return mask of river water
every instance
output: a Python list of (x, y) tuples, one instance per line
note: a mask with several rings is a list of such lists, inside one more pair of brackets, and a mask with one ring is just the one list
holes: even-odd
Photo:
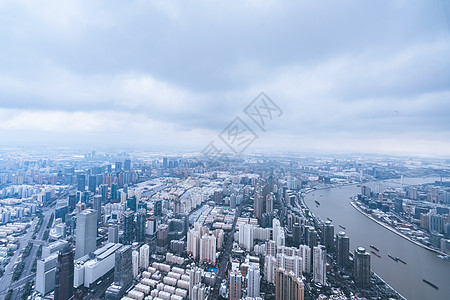
[[(369, 253), (371, 249), (368, 245), (375, 245), (380, 251), (381, 259), (371, 254), (371, 269), (384, 279), (391, 286), (408, 299), (441, 299), (450, 300), (450, 262), (438, 258), (436, 253), (427, 250), (410, 242), (385, 228), (363, 215), (350, 205), (349, 198), (355, 196), (360, 192), (360, 188), (355, 185), (347, 186), (322, 190), (317, 190), (305, 196), (305, 202), (313, 213), (324, 220), (329, 217), (335, 227), (335, 233), (344, 230), (350, 239), (350, 249), (351, 253), (359, 246), (364, 246)], [(400, 180), (392, 180), (366, 184), (376, 190), (378, 186), (382, 190), (386, 187), (400, 187)], [(406, 178), (402, 181), (404, 185), (434, 182), (438, 178)], [(403, 260), (408, 264), (396, 262), (387, 256), (390, 254)], [(438, 286), (438, 291), (421, 280), (426, 279)], [(313, 200), (318, 200), (321, 205), (317, 208)], [(339, 224), (343, 225), (346, 229), (339, 228)]]

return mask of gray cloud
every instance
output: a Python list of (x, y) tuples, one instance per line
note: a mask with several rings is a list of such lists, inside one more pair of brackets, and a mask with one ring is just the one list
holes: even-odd
[[(286, 111), (283, 118), (271, 124), (272, 133), (286, 138), (286, 148), (293, 139), (306, 139), (322, 150), (339, 150), (340, 144), (331, 145), (324, 140), (331, 139), (362, 141), (353, 143), (355, 151), (370, 151), (378, 138), (420, 142), (431, 140), (442, 143), (450, 138), (449, 105), (450, 85), (450, 28), (446, 19), (448, 7), (437, 1), (332, 1), (319, 3), (266, 1), (195, 2), (115, 1), (46, 1), (42, 3), (4, 0), (0, 6), (0, 113), (3, 117), (0, 127), (4, 139), (16, 142), (30, 138), (51, 141), (64, 127), (67, 132), (64, 142), (80, 139), (82, 134), (87, 142), (109, 143), (113, 135), (127, 135), (126, 144), (145, 136), (152, 140), (147, 143), (173, 144), (174, 140), (195, 146), (206, 142), (220, 132), (263, 89)], [(43, 122), (39, 115), (48, 116), (53, 121)], [(268, 144), (278, 138), (267, 134)], [(65, 120), (70, 120), (73, 126), (62, 126)], [(399, 145), (392, 145), (392, 151), (398, 151)]]

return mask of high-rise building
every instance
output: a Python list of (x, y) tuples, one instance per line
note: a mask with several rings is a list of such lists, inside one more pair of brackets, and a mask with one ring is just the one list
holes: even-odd
[(118, 198), (118, 187), (116, 183), (112, 183), (111, 186), (111, 202), (117, 202)]
[(147, 221), (146, 216), (146, 210), (142, 208), (137, 211), (136, 224), (136, 241), (139, 243), (144, 243), (145, 241), (146, 221)]
[(299, 248), (303, 266), (302, 265), (303, 272), (308, 274), (311, 273), (311, 250), (309, 246), (305, 245), (300, 245)]
[(254, 217), (260, 220), (261, 220), (263, 211), (263, 199), (261, 195), (261, 191), (259, 186), (257, 186), (254, 195)]
[(55, 299), (62, 300), (67, 300), (72, 299), (73, 295), (74, 271), (74, 254), (73, 250), (71, 246), (66, 244), (65, 248), (59, 252), (58, 257), (56, 269)]
[(36, 291), (40, 293), (41, 295), (45, 295), (54, 290), (55, 286), (56, 267), (58, 262), (58, 253), (54, 253), (49, 256), (41, 259), (37, 261), (36, 280)]
[(252, 251), (253, 249), (253, 238), (254, 240), (253, 233), (253, 228), (254, 226), (250, 224), (241, 223), (240, 225), (239, 223), (239, 244), (244, 247), (248, 251)]
[(139, 273), (139, 251), (135, 250), (133, 251), (132, 252), (132, 274), (135, 279)]
[(95, 211), (96, 209), (97, 215), (97, 222), (100, 223), (102, 222), (102, 196), (100, 195), (94, 195), (94, 203), (93, 207)]
[(69, 213), (72, 213), (75, 208), (77, 202), (76, 199), (76, 195), (74, 194), (70, 194), (68, 200), (68, 207)]
[(326, 250), (325, 246), (321, 245), (320, 245), (313, 248), (313, 278), (314, 282), (319, 283), (323, 285), (326, 285)]
[(294, 223), (293, 226), (293, 231), (292, 229), (293, 235), (293, 243), (295, 247), (298, 247), (300, 245), (301, 241), (301, 227), (299, 223)]
[(266, 211), (264, 212), (268, 213), (271, 213), (273, 210), (273, 205), (274, 197), (273, 193), (269, 193), (266, 197), (265, 202), (266, 200)]
[(108, 185), (106, 184), (101, 184), (100, 187), (100, 193), (102, 197), (102, 201), (103, 203), (107, 203), (108, 201)]
[(149, 267), (150, 249), (149, 245), (145, 244), (139, 248), (139, 264), (140, 268), (145, 269), (146, 269)]
[(241, 273), (237, 271), (234, 271), (230, 273), (230, 288), (229, 299), (232, 300), (239, 300), (241, 299), (242, 291), (242, 285), (243, 279)]
[(160, 199), (158, 199), (154, 201), (154, 216), (162, 216), (162, 200)]
[(128, 289), (131, 284), (133, 280), (132, 267), (132, 249), (130, 245), (126, 245), (117, 250), (115, 254), (114, 282), (115, 284), (120, 286), (124, 290)]
[(250, 267), (247, 274), (247, 297), (251, 297), (253, 298), (260, 297), (260, 272), (259, 268), (255, 267)]
[(307, 244), (311, 249), (312, 252), (313, 248), (314, 247), (318, 245), (317, 239), (318, 240), (317, 236), (317, 232), (313, 226), (309, 226), (307, 229)]
[(215, 265), (216, 261), (216, 237), (213, 235), (204, 235), (200, 240), (200, 264), (204, 263), (202, 262), (207, 262), (213, 264), (211, 265)]
[(130, 159), (126, 159), (124, 162), (124, 171), (130, 171), (131, 169), (131, 161)]
[(157, 236), (157, 251), (161, 253), (163, 253), (167, 250), (168, 246), (168, 225), (166, 224), (162, 224), (158, 227)]
[(75, 232), (76, 246), (75, 259), (77, 259), (96, 250), (97, 246), (96, 240), (97, 236), (97, 211), (90, 209), (86, 209), (77, 214), (76, 233)]
[(77, 177), (78, 191), (83, 192), (85, 191), (86, 179), (86, 175), (82, 174), (78, 174)]
[(282, 269), (278, 269), (276, 272), (275, 281), (275, 300), (304, 300), (304, 286), (303, 282), (300, 278), (296, 277), (293, 272), (289, 272), (289, 273)]
[(124, 212), (123, 217), (123, 244), (128, 245), (132, 244), (134, 242), (135, 238), (135, 229), (134, 212), (130, 210), (128, 210)]
[(337, 264), (339, 267), (343, 267), (345, 268), (349, 266), (349, 239), (345, 234), (345, 232), (339, 232), (336, 239), (336, 246)]
[(116, 224), (110, 224), (108, 227), (108, 242), (111, 243), (119, 243), (119, 226)]
[(323, 243), (326, 248), (327, 251), (329, 252), (333, 251), (334, 247), (334, 227), (331, 223), (330, 221), (326, 221), (324, 225), (323, 236)]
[(370, 272), (370, 254), (366, 251), (364, 247), (358, 247), (354, 252), (354, 276), (355, 282), (358, 286), (363, 287), (364, 287), (370, 284), (371, 273)]
[(88, 180), (88, 190), (93, 193), (97, 192), (96, 191), (97, 183), (97, 176), (95, 175), (89, 175)]

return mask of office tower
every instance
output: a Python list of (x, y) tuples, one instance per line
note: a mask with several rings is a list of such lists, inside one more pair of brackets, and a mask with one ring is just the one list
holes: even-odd
[(94, 203), (93, 207), (95, 211), (96, 209), (97, 215), (97, 219), (98, 223), (102, 223), (102, 196), (100, 195), (94, 195)]
[(78, 174), (77, 177), (78, 191), (83, 192), (85, 191), (86, 177), (86, 175), (82, 174)]
[(75, 259), (77, 259), (92, 252), (96, 250), (97, 246), (96, 242), (97, 234), (97, 211), (90, 209), (86, 209), (77, 214), (76, 233), (75, 235), (76, 239), (76, 248)]
[(399, 213), (402, 213), (403, 211), (403, 199), (399, 198), (395, 199), (394, 200), (394, 210)]
[(362, 287), (366, 286), (370, 284), (371, 273), (370, 272), (370, 254), (362, 247), (358, 247), (354, 252), (354, 274), (355, 282), (358, 286)]
[(144, 209), (140, 209), (137, 211), (136, 224), (136, 240), (138, 243), (142, 243), (145, 242), (145, 238), (146, 222), (147, 221), (146, 216), (146, 210)]
[(106, 184), (101, 184), (100, 187), (100, 193), (102, 197), (102, 201), (103, 203), (107, 203), (108, 199), (108, 185)]
[(135, 251), (132, 251), (132, 274), (134, 278), (137, 277), (137, 276), (139, 272), (139, 252), (137, 250), (133, 250)]
[(339, 267), (343, 267), (345, 268), (349, 266), (349, 239), (345, 234), (345, 232), (339, 232), (336, 239), (336, 246), (337, 264)]
[(111, 202), (121, 202), (116, 200), (118, 200), (118, 187), (116, 183), (112, 183), (111, 186)]
[(163, 159), (163, 168), (167, 168), (168, 166), (168, 159), (169, 158), (165, 157)]
[(140, 268), (146, 269), (149, 267), (150, 249), (149, 245), (145, 244), (139, 248), (139, 264)]
[(158, 227), (157, 236), (157, 251), (161, 253), (163, 253), (167, 250), (168, 242), (168, 225), (166, 224), (162, 224)]
[(73, 212), (73, 211), (75, 208), (77, 202), (76, 199), (76, 195), (74, 194), (70, 194), (68, 200), (68, 207), (69, 213)]
[(304, 300), (304, 286), (303, 282), (301, 278), (297, 278), (293, 272), (289, 272), (289, 273), (282, 269), (278, 269), (276, 272), (275, 281), (275, 300)]
[(443, 231), (443, 227), (444, 223), (443, 219), (444, 219), (442, 215), (431, 213), (428, 214), (429, 222), (428, 220), (429, 230), (431, 232), (442, 233)]
[(278, 219), (274, 219), (273, 222), (273, 239), (275, 242), (277, 247), (285, 246), (285, 234), (284, 227), (280, 226), (280, 222)]
[(200, 240), (200, 264), (204, 263), (202, 262), (207, 262), (213, 264), (211, 265), (215, 265), (216, 261), (216, 237), (213, 235), (204, 235)]
[(45, 258), (41, 259), (37, 261), (36, 278), (36, 291), (40, 293), (41, 295), (45, 295), (54, 290), (55, 286), (55, 281), (56, 267), (58, 260), (58, 253), (54, 253), (49, 256)]
[(233, 271), (230, 275), (230, 288), (229, 299), (232, 300), (241, 300), (242, 284), (243, 279), (241, 273), (237, 271)]
[(158, 199), (154, 201), (154, 216), (162, 216), (162, 200), (160, 199)]
[(134, 242), (135, 238), (135, 229), (134, 212), (130, 210), (128, 210), (124, 212), (123, 217), (123, 244), (128, 245), (132, 244)]
[(131, 161), (130, 159), (126, 159), (124, 162), (124, 171), (130, 171), (131, 169)]
[(298, 247), (300, 245), (301, 241), (301, 227), (299, 223), (295, 223), (294, 225), (293, 223), (293, 243), (295, 247)]
[(115, 254), (114, 282), (115, 284), (121, 286), (123, 291), (127, 289), (131, 284), (133, 280), (132, 273), (132, 249), (130, 245), (126, 245), (117, 250)]
[(326, 221), (324, 225), (323, 236), (323, 243), (327, 250), (329, 252), (333, 251), (334, 247), (334, 227), (331, 223), (330, 221)]
[(88, 190), (93, 193), (97, 192), (96, 191), (97, 181), (96, 183), (97, 179), (97, 176), (95, 175), (89, 175), (88, 180)]
[(326, 285), (326, 250), (325, 246), (321, 245), (320, 245), (313, 248), (313, 278), (314, 282), (319, 283), (323, 285)]
[(253, 298), (260, 297), (260, 272), (259, 268), (255, 267), (250, 267), (247, 274), (247, 297), (251, 297)]
[(110, 224), (108, 228), (108, 242), (111, 243), (119, 243), (119, 226), (116, 224)]
[(74, 268), (74, 253), (72, 248), (70, 245), (66, 244), (65, 248), (59, 252), (57, 263), (56, 272), (55, 299), (62, 300), (67, 300), (73, 298)]

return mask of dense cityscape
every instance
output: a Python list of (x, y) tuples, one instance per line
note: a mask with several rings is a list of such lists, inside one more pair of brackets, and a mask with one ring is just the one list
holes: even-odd
[[(346, 224), (337, 224), (330, 217), (313, 213), (325, 205), (327, 191), (350, 186), (357, 188), (357, 194), (339, 201), (387, 230), (408, 240), (410, 247), (424, 247), (447, 267), (450, 263), (449, 161), (412, 158), (359, 156), (334, 158), (325, 156), (304, 155), (271, 157), (260, 155), (221, 161), (201, 161), (191, 155), (174, 155), (163, 157), (150, 153), (71, 153), (44, 155), (25, 153), (15, 156), (10, 155), (0, 161), (1, 224), (0, 229), (1, 299), (160, 299), (171, 300), (196, 299), (404, 299), (403, 293), (373, 270), (372, 264), (381, 258), (380, 245), (361, 244), (351, 248), (352, 235), (346, 233)], [(444, 294), (437, 294), (435, 299), (444, 298), (447, 286), (438, 286), (434, 278), (423, 278), (421, 289), (430, 289)], [(411, 185), (402, 183), (408, 178), (431, 178), (430, 183)], [(390, 263), (407, 264), (404, 257), (389, 255)], [(381, 185), (395, 179), (399, 185), (385, 188)]]

